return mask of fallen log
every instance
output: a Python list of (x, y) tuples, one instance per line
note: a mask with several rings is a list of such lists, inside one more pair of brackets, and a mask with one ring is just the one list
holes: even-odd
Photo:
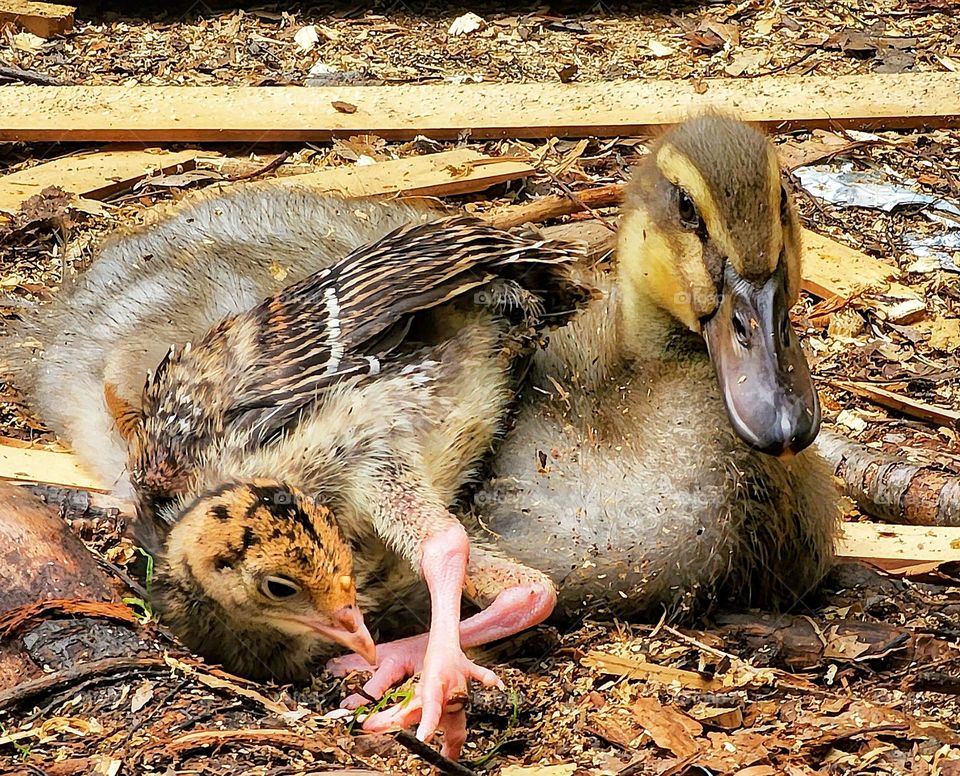
[[(78, 599), (90, 602), (110, 602), (116, 598), (116, 591), (93, 557), (55, 512), (22, 488), (6, 483), (0, 483), (0, 616), (8, 624), (22, 619), (17, 612), (25, 607), (29, 609), (47, 599)], [(19, 684), (29, 678), (42, 676), (43, 661), (34, 660), (22, 640), (33, 630), (23, 627), (15, 636), (0, 638), (0, 689)]]
[(922, 526), (960, 526), (960, 477), (928, 467), (911, 464), (898, 457), (879, 452), (830, 431), (822, 430), (818, 438), (818, 448), (843, 483), (845, 493), (853, 498), (861, 512), (894, 523)]

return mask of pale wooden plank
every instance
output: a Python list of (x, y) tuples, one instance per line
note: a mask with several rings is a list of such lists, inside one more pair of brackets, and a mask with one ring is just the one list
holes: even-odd
[(202, 152), (194, 150), (174, 152), (119, 149), (87, 152), (56, 159), (0, 177), (0, 211), (16, 213), (27, 199), (42, 192), (46, 187), (55, 186), (67, 192), (93, 199), (102, 199), (129, 188), (142, 179), (155, 174), (175, 171), (178, 167), (186, 170), (193, 169), (196, 157)]
[(914, 290), (896, 280), (900, 275), (899, 269), (830, 238), (807, 229), (802, 229), (803, 252), (802, 259), (802, 287), (811, 293), (825, 299), (835, 297), (846, 300), (859, 298), (861, 305), (879, 313), (885, 319), (897, 320), (897, 310), (908, 303), (914, 311), (922, 313), (925, 308), (925, 302)]
[[(748, 121), (778, 129), (845, 126), (872, 129), (927, 126), (956, 126), (960, 120), (960, 73), (907, 73), (825, 77), (775, 76), (762, 78), (661, 81), (648, 80), (589, 83), (352, 86), (308, 89), (297, 87), (179, 87), (69, 86), (53, 89), (25, 84), (0, 91), (0, 140), (47, 141), (238, 141), (253, 142), (321, 140), (359, 133), (373, 133), (389, 139), (409, 139), (419, 134), (454, 139), (468, 128), (474, 138), (629, 135), (649, 131), (711, 108), (728, 111)], [(332, 103), (345, 102), (358, 106), (354, 113), (340, 113)]]
[(931, 570), (944, 563), (960, 561), (960, 527), (936, 527), (863, 523), (844, 523), (836, 544), (837, 558), (849, 560), (861, 560), (893, 573), (920, 573)]
[(803, 287), (811, 293), (822, 298), (837, 296), (846, 299), (854, 298), (868, 291), (886, 287), (899, 271), (895, 266), (887, 264), (823, 235), (804, 228), (802, 233), (803, 255), (802, 263)]
[(70, 453), (20, 447), (8, 440), (0, 440), (0, 479), (24, 482), (40, 483), (109, 493), (110, 488), (85, 471), (76, 456)]
[(452, 195), (479, 191), (501, 182), (526, 177), (534, 172), (532, 165), (514, 159), (490, 157), (470, 149), (462, 148), (433, 154), (387, 161), (365, 166), (343, 166), (279, 179), (275, 182), (280, 186), (306, 185), (352, 197), (394, 194), (410, 194), (435, 196)]
[(43, 38), (47, 38), (70, 31), (73, 26), (75, 8), (71, 6), (42, 2), (34, 2), (27, 0), (0, 0), (0, 24), (11, 23)]

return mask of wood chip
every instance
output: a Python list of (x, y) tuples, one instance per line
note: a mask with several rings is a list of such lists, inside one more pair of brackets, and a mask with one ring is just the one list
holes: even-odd
[(75, 8), (71, 6), (41, 2), (31, 2), (27, 0), (0, 0), (0, 24), (12, 24), (42, 38), (48, 38), (68, 32), (73, 26)]

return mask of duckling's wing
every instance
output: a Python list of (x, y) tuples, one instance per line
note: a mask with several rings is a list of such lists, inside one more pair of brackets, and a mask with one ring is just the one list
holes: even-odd
[[(448, 302), (498, 277), (522, 277), (531, 266), (562, 268), (580, 258), (581, 250), (577, 245), (508, 233), (470, 216), (456, 216), (429, 223), (402, 227), (271, 298), (248, 313), (259, 333), (256, 360), (246, 372), (250, 377), (228, 412), (231, 427), (253, 431), (253, 438), (262, 441), (276, 434), (325, 388), (353, 375), (374, 375), (404, 337), (410, 314)], [(543, 284), (544, 273), (526, 273)], [(538, 289), (541, 294), (555, 291)]]

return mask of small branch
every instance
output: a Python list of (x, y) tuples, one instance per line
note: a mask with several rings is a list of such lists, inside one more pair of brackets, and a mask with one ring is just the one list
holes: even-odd
[(827, 382), (835, 387), (866, 399), (877, 405), (890, 409), (912, 418), (936, 425), (951, 428), (955, 430), (960, 429), (960, 412), (940, 407), (891, 392), (864, 382), (855, 382), (839, 380), (828, 380)]
[(216, 676), (211, 673), (202, 671), (196, 666), (188, 664), (168, 655), (163, 660), (171, 668), (185, 675), (190, 676), (210, 688), (224, 690), (236, 696), (245, 698), (259, 705), (268, 712), (282, 718), (290, 709), (278, 702), (251, 688), (243, 687), (235, 681), (225, 678), (230, 675), (219, 671), (220, 676)]
[(137, 624), (136, 615), (127, 605), (123, 604), (71, 599), (51, 599), (25, 605), (3, 613), (0, 617), (0, 639), (9, 639), (26, 628), (34, 621), (48, 617), (67, 616), (74, 616), (100, 618), (131, 624)]
[(337, 748), (335, 744), (323, 739), (318, 739), (315, 733), (303, 734), (284, 729), (255, 728), (249, 729), (215, 730), (204, 730), (187, 733), (169, 741), (163, 747), (169, 753), (179, 753), (205, 747), (216, 747), (226, 744), (266, 744), (293, 748), (309, 751), (316, 754), (329, 754), (332, 748)]
[(479, 776), (476, 772), (446, 757), (429, 745), (421, 741), (407, 731), (402, 730), (394, 732), (394, 736), (397, 742), (435, 768), (442, 773), (451, 776)]
[(791, 61), (764, 71), (752, 74), (744, 74), (745, 77), (750, 78), (764, 77), (784, 71), (802, 63), (814, 54), (820, 52), (820, 47), (812, 48), (798, 58)]
[(918, 689), (954, 695), (960, 694), (960, 676), (942, 671), (930, 670), (925, 670), (917, 674), (912, 680), (911, 685)]
[(582, 211), (589, 212), (605, 224), (607, 222), (594, 212), (594, 208), (609, 207), (619, 204), (623, 197), (624, 188), (622, 184), (612, 184), (575, 192), (567, 188), (564, 183), (565, 195), (550, 195), (521, 205), (509, 207), (486, 216), (487, 220), (497, 228), (508, 229), (528, 223), (537, 223)]
[[(584, 202), (580, 194), (574, 191), (554, 173), (545, 167), (540, 167), (571, 201), (577, 205), (579, 209), (588, 212), (592, 218), (598, 221), (612, 232), (616, 233), (617, 229), (612, 225), (592, 208)], [(619, 199), (622, 199), (624, 187), (619, 184)]]
[(72, 82), (62, 80), (36, 71), (28, 70), (6, 65), (0, 65), (0, 78), (20, 81), (26, 83), (49, 86), (63, 86), (72, 85)]
[(280, 167), (291, 155), (289, 151), (284, 151), (265, 165), (260, 168), (247, 173), (236, 175), (226, 179), (231, 182), (251, 179), (268, 173)]
[(117, 679), (131, 672), (160, 671), (169, 671), (162, 658), (154, 657), (146, 658), (117, 657), (103, 659), (82, 664), (20, 684), (0, 693), (0, 709), (18, 705), (31, 699), (93, 677)]

